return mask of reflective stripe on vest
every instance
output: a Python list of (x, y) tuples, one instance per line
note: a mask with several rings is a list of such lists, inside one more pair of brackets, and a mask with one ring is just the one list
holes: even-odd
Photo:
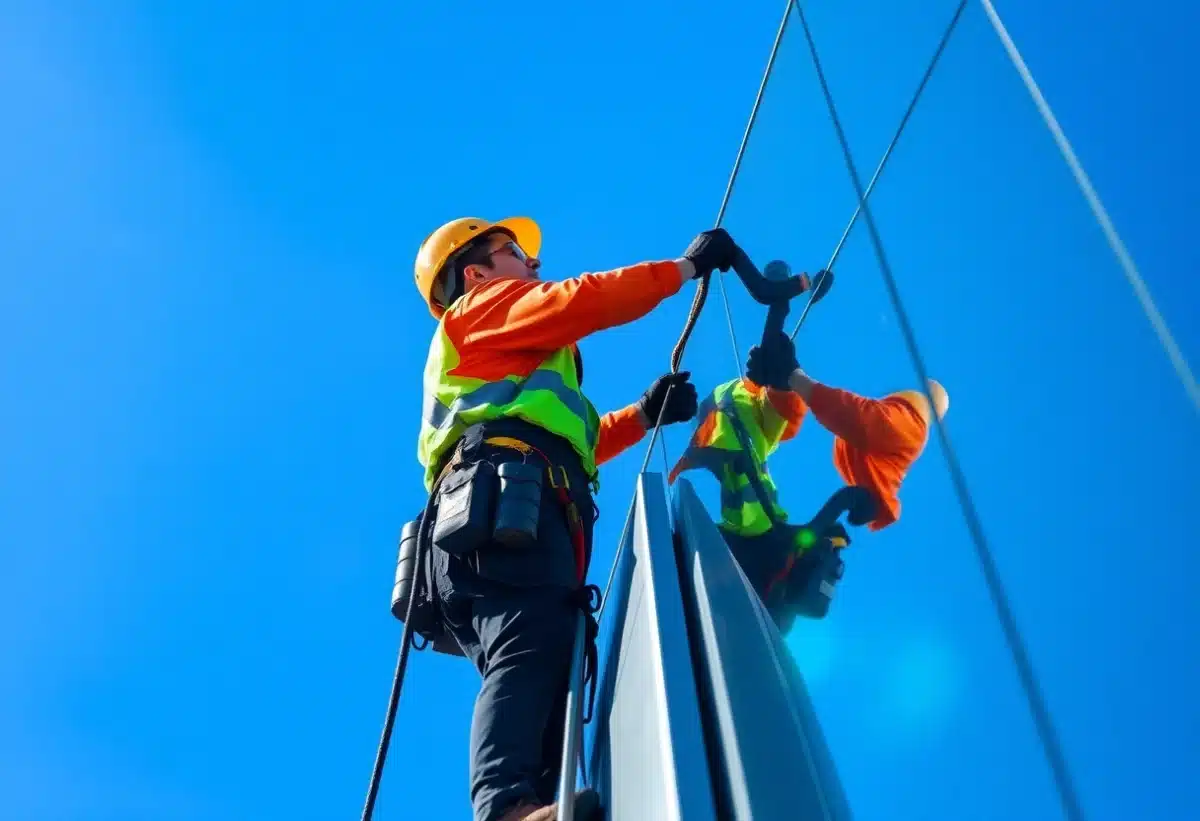
[(438, 464), (471, 425), (503, 418), (518, 418), (542, 428), (567, 440), (579, 456), (583, 470), (596, 482), (595, 450), (599, 432), (599, 414), (579, 388), (574, 352), (569, 346), (554, 352), (528, 376), (510, 375), (496, 381), (450, 374), (460, 364), (460, 356), (444, 329), (440, 322), (425, 367), (422, 421), (417, 455), (424, 469), (425, 489), (431, 490)]
[[(768, 437), (756, 420), (753, 408), (757, 400), (740, 379), (719, 386), (700, 406), (697, 416), (702, 422), (712, 413), (716, 414), (712, 435), (708, 442), (690, 444), (683, 456), (693, 468), (704, 468), (713, 473), (721, 484), (721, 527), (742, 536), (756, 536), (770, 529), (771, 521), (755, 493), (746, 470), (757, 468), (760, 480), (775, 518), (782, 523), (786, 521), (786, 513), (777, 503), (777, 490), (762, 461), (778, 446), (778, 438)], [(741, 423), (753, 452), (747, 454), (739, 441), (730, 413)]]

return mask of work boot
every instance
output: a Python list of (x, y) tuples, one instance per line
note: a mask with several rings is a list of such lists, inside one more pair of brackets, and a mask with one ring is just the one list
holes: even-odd
[[(541, 806), (530, 804), (523, 804), (515, 807), (503, 816), (499, 821), (557, 821), (558, 803), (545, 806)], [(601, 821), (603, 815), (598, 794), (589, 788), (576, 792), (574, 817), (571, 821)]]

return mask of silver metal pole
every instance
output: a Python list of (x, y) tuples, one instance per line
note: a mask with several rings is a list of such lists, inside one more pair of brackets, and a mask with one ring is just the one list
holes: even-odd
[(582, 703), (587, 614), (581, 612), (578, 617), (569, 676), (569, 687), (566, 702), (563, 749), (558, 792), (557, 821), (574, 821), (575, 797), (575, 767), (579, 754), (582, 730)]

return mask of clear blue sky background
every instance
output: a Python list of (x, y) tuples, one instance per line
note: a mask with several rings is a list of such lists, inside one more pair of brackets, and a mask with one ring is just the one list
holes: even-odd
[[(411, 258), (429, 230), (453, 216), (531, 214), (544, 226), (546, 274), (560, 277), (678, 253), (712, 222), (781, 11), (781, 3), (525, 3), (0, 2), (0, 791), (0, 814), (15, 821), (244, 821), (357, 818), (379, 734), (400, 626), (388, 613), (396, 531), (423, 503), (415, 452), (421, 371), (433, 325), (411, 286)], [(1200, 797), (1195, 525), (1200, 424), (980, 8), (973, 2), (876, 195), (877, 219), (930, 365), (954, 399), (948, 421), (1092, 819), (1183, 820)], [(1059, 818), (1052, 788), (936, 442), (906, 484), (903, 521), (883, 534), (856, 539), (832, 618), (792, 634), (859, 820)], [(1186, 5), (1006, 1), (1000, 7), (1190, 358), (1199, 360), (1197, 223), (1196, 11)], [(728, 228), (759, 261), (782, 256), (811, 271), (825, 262), (855, 203), (798, 26), (792, 25), (727, 219)], [(870, 175), (955, 4), (812, 3), (811, 22), (860, 167)], [(468, 663), (418, 654), (410, 670), (378, 818), (467, 817), (466, 745), (477, 675)], [(870, 395), (915, 383), (862, 226), (839, 263), (837, 287), (800, 334), (800, 359), (815, 377)], [(691, 298), (691, 287), (642, 321), (586, 341), (588, 392), (602, 409), (628, 404), (663, 370)], [(811, 419), (771, 464), (794, 515), (813, 509), (836, 484), (828, 435)], [(604, 579), (643, 450), (640, 446), (606, 467), (594, 576)], [(737, 373), (716, 289), (685, 360), (705, 390)], [(730, 286), (742, 356), (765, 315)], [(673, 458), (689, 433), (684, 426), (667, 436)]]

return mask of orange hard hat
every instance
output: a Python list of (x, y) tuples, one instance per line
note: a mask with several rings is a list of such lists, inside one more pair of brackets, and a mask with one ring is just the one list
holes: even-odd
[(452, 257), (477, 237), (500, 230), (511, 236), (529, 257), (536, 257), (540, 249), (541, 233), (538, 224), (528, 217), (511, 217), (493, 223), (483, 219), (472, 217), (464, 217), (445, 223), (426, 238), (419, 249), (414, 266), (414, 274), (417, 287), (435, 319), (440, 319), (445, 311), (442, 289), (444, 285), (443, 275)]

